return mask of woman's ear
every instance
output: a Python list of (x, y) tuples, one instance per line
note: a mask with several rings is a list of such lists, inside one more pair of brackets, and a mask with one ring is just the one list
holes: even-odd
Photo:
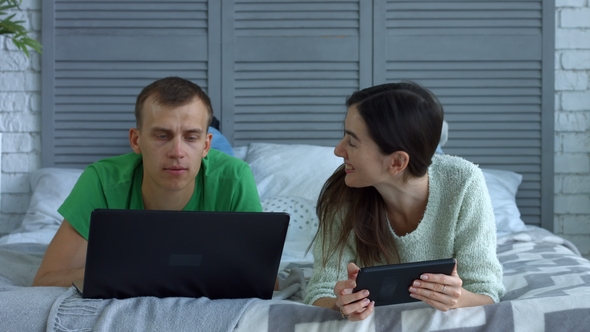
[(130, 145), (133, 150), (136, 154), (140, 154), (141, 152), (140, 146), (139, 143), (139, 130), (136, 128), (131, 128), (129, 131), (129, 137)]
[(398, 174), (402, 172), (407, 168), (409, 161), (409, 155), (404, 151), (395, 151), (397, 152), (393, 152), (390, 156), (390, 163), (389, 170), (390, 174), (394, 175)]

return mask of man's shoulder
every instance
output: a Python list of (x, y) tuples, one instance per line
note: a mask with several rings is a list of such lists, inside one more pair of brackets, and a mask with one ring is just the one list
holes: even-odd
[(230, 173), (230, 174), (244, 169), (249, 167), (247, 163), (241, 159), (231, 156), (223, 152), (213, 149), (211, 149), (208, 154), (203, 160), (203, 164), (206, 166), (207, 175)]
[(226, 186), (232, 187), (241, 186), (245, 183), (250, 183), (254, 185), (254, 180), (252, 172), (248, 164), (241, 159), (230, 156), (222, 152), (215, 150), (210, 150), (209, 154), (203, 160), (199, 174), (202, 178), (203, 183), (207, 186), (211, 186), (212, 185), (219, 188)]

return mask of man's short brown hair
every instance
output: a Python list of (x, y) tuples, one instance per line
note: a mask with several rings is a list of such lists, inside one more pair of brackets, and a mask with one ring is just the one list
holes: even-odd
[(135, 109), (136, 127), (140, 129), (142, 118), (142, 111), (144, 103), (150, 96), (154, 96), (154, 102), (161, 105), (174, 107), (183, 106), (190, 103), (197, 97), (206, 107), (209, 114), (207, 127), (211, 124), (213, 117), (213, 112), (210, 99), (204, 91), (196, 84), (188, 80), (178, 77), (167, 77), (153, 82), (144, 88), (138, 96), (136, 102)]

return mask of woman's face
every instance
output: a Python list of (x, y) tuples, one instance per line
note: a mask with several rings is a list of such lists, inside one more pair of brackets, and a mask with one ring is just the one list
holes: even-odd
[(356, 105), (353, 105), (348, 109), (345, 121), (344, 135), (342, 139), (334, 149), (335, 155), (344, 158), (346, 176), (345, 179), (346, 186), (358, 188), (372, 186), (383, 182), (388, 174), (389, 160), (386, 155), (382, 154), (377, 145), (370, 137), (368, 131), (367, 126), (364, 120), (360, 115)]

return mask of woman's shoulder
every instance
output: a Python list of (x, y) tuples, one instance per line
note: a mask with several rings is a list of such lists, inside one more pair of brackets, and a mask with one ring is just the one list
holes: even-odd
[(470, 200), (477, 200), (487, 192), (484, 176), (479, 166), (470, 161), (460, 157), (447, 155), (433, 157), (433, 162), (429, 170), (429, 204), (437, 202), (439, 207), (446, 206), (450, 206), (454, 204), (462, 204), (463, 198), (467, 195)]
[(433, 157), (433, 161), (430, 167), (430, 173), (439, 174), (450, 180), (465, 180), (482, 174), (478, 165), (461, 157), (445, 154), (443, 155), (436, 155)]

